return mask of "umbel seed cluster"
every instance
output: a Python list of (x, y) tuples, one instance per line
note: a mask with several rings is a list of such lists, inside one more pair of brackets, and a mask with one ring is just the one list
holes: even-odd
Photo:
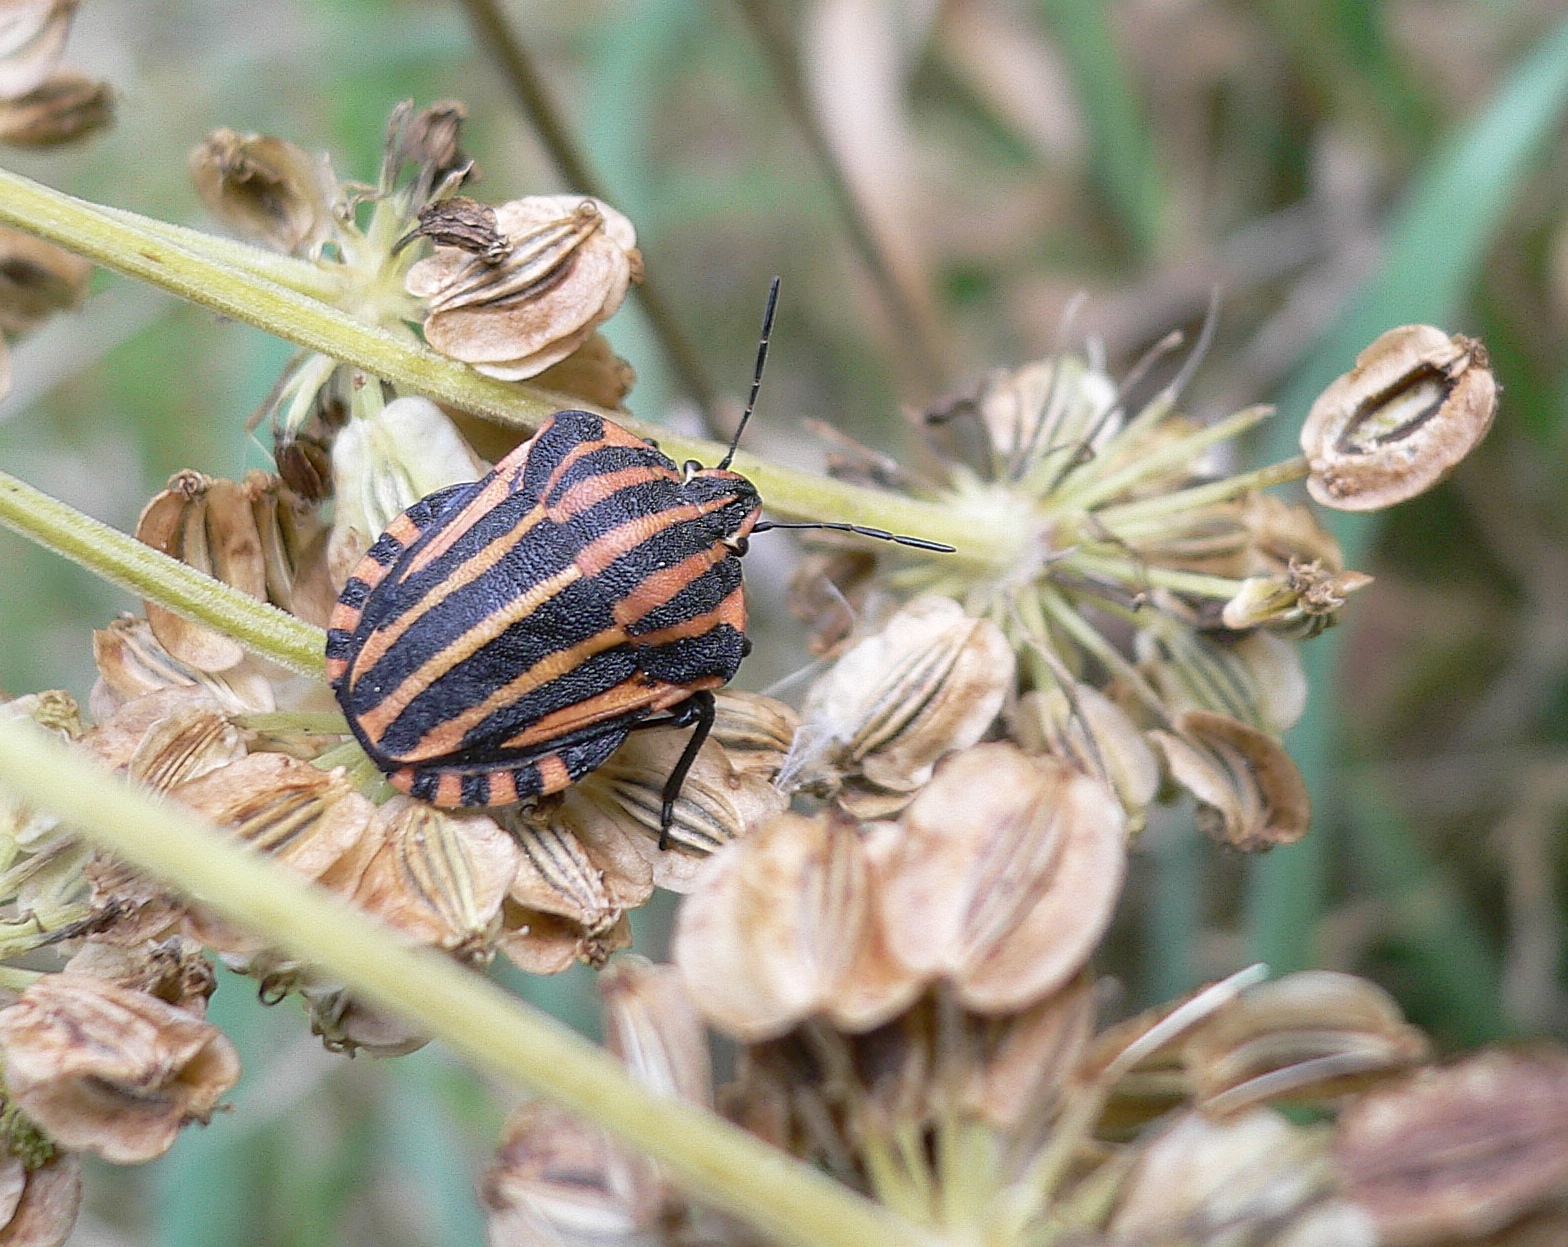
[[(246, 650), (215, 616), (192, 619), (155, 601), (94, 634), (98, 678), (86, 710), (58, 691), (4, 701), (0, 716), (28, 721), (388, 924), (403, 939), (478, 971), (499, 953), (532, 974), (597, 967), (609, 1047), (639, 1083), (728, 1119), (944, 1241), (1028, 1245), (1246, 1242), (1290, 1246), (1468, 1242), (1546, 1211), (1568, 1186), (1568, 1054), (1487, 1052), (1443, 1068), (1382, 990), (1344, 974), (1243, 972), (1143, 1015), (1102, 1024), (1092, 967), (1151, 806), (1187, 794), (1209, 836), (1232, 851), (1259, 852), (1308, 832), (1307, 789), (1280, 741), (1306, 701), (1298, 644), (1329, 626), (1370, 577), (1350, 569), (1310, 507), (1265, 491), (1300, 480), (1318, 503), (1354, 511), (1396, 504), (1443, 479), (1488, 430), (1498, 391), (1480, 344), (1421, 325), (1381, 336), (1313, 406), (1296, 459), (1227, 476), (1212, 471), (1216, 450), (1269, 415), (1262, 408), (1203, 423), (1181, 409), (1197, 348), (1162, 388), (1147, 385), (1174, 339), (1122, 381), (1072, 352), (987, 376), (969, 394), (919, 416), (920, 468), (851, 450), (824, 491), (935, 517), (970, 538), (952, 554), (814, 535), (790, 594), (820, 660), (799, 702), (715, 688), (711, 734), (687, 760), (688, 727), (639, 725), (563, 784), (538, 783), (521, 802), (437, 800), (366, 752), (324, 679), (293, 675)], [(9, 986), (0, 1013), (0, 1219), (10, 1242), (61, 1243), (75, 1217), (81, 1152), (131, 1164), (162, 1154), (185, 1125), (209, 1119), (240, 1073), (233, 1046), (205, 1017), (213, 955), (276, 1000), (296, 995), (328, 1047), (391, 1057), (423, 1044), (421, 1029), (84, 843), (42, 809), (0, 806), (0, 953)], [(608, 444), (634, 377), (598, 331), (642, 273), (633, 225), (606, 203), (546, 195), (489, 207), (465, 196), (477, 174), (461, 148), (461, 105), (395, 111), (375, 184), (340, 183), (329, 164), (278, 138), (216, 131), (191, 159), (199, 195), (232, 230), (299, 261), (341, 310), (508, 383), (525, 380), (591, 412)], [(319, 352), (293, 361), (267, 408), (277, 467), (234, 482), (183, 471), (143, 511), (137, 534), (146, 544), (299, 620), (340, 629), (389, 540), (411, 549), (445, 498), (472, 503), (492, 461), (534, 465), (528, 443)], [(657, 1168), (590, 1124), (536, 1101), (514, 1115), (481, 1187), (493, 1244), (751, 1243), (751, 1231), (692, 1202)], [(438, 655), (506, 635), (505, 610), (437, 627), (428, 617), (502, 563), (509, 525), (490, 522), (520, 478), (451, 532), (442, 585), (384, 625)], [(630, 955), (629, 914), (660, 888), (684, 894), (668, 966)], [(605, 470), (539, 485), (521, 511), (562, 523), (612, 488)], [(443, 723), (469, 717), (485, 697), (412, 662), (398, 674), (409, 701), (440, 686)], [(583, 705), (567, 698), (541, 739), (567, 747)], [(809, 521), (840, 519), (784, 494), (762, 503)], [(733, 1045), (734, 1077), (717, 1086), (710, 1033)], [(338, 679), (364, 652), (327, 651)], [(1276, 1111), (1285, 1102), (1310, 1106), (1314, 1125)], [(585, 576), (576, 551), (551, 574)], [(550, 600), (542, 573), (522, 588)]]

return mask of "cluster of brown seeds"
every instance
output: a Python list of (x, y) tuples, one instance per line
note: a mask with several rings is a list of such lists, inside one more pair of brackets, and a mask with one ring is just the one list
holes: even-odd
[[(531, 973), (600, 966), (610, 1046), (647, 1087), (711, 1107), (928, 1229), (975, 1243), (1433, 1244), (1556, 1213), (1567, 1093), (1561, 1054), (1492, 1054), (1424, 1073), (1428, 1045), (1377, 988), (1346, 976), (1306, 973), (1267, 985), (1236, 979), (1097, 1033), (1091, 959), (1115, 912), (1130, 851), (1154, 801), (1187, 792), (1216, 841), (1249, 852), (1300, 838), (1310, 815), (1303, 781), (1278, 740), (1303, 709), (1306, 688), (1294, 642), (1325, 628), (1368, 577), (1351, 570), (1310, 510), (1261, 491), (1303, 477), (1319, 502), (1354, 509), (1391, 504), (1439, 480), (1487, 429), (1497, 391), (1477, 343), (1412, 326), (1379, 338), (1312, 411), (1299, 460), (1223, 479), (1207, 473), (1210, 450), (1264, 418), (1257, 410), (1204, 426), (1178, 411), (1179, 379), (1140, 406), (1095, 366), (1067, 355), (989, 377), (972, 395), (922, 419), (934, 467), (918, 476), (867, 452), (840, 457), (839, 474), (922, 496), (995, 544), (990, 560), (824, 546), (803, 564), (794, 595), (824, 664), (797, 709), (761, 694), (721, 691), (715, 724), (662, 828), (663, 788), (688, 734), (675, 728), (634, 733), (605, 764), (561, 794), (525, 809), (453, 813), (393, 793), (355, 741), (325, 684), (271, 668), (222, 634), (149, 605), (97, 633), (89, 723), (63, 693), (0, 702), (379, 918), (406, 940), (478, 969), (500, 953)], [(239, 1073), (232, 1046), (202, 1016), (214, 982), (204, 952), (257, 979), (269, 1000), (296, 993), (329, 1046), (393, 1056), (423, 1039), (319, 973), (82, 845), (36, 810), (0, 805), (0, 1068), (5, 1080), (0, 1205), (11, 1241), (60, 1242), (74, 1214), (81, 1150), (127, 1164), (161, 1154), (184, 1124), (206, 1120)], [(476, 176), (460, 147), (461, 106), (395, 113), (376, 186), (340, 186), (327, 164), (276, 138), (217, 131), (191, 160), (198, 189), (216, 215), (256, 240), (318, 264), (365, 319), (401, 334), (419, 320), (430, 344), (482, 370), (618, 406), (632, 379), (596, 332), (641, 272), (632, 225), (607, 205), (578, 197), (536, 197), (493, 208), (457, 196)], [(137, 535), (162, 551), (305, 620), (321, 624), (355, 563), (394, 517), (427, 493), (480, 475), (500, 446), (475, 444), (441, 408), (316, 355), (292, 365), (272, 401), (280, 471), (231, 482), (183, 472), (143, 512)], [(657, 1168), (554, 1109), (529, 1103), (514, 1117), (483, 1189), (495, 1244), (748, 1242), (742, 1229), (693, 1207)], [(631, 943), (627, 915), (658, 887), (685, 893), (669, 967), (611, 955)], [(716, 1090), (705, 1026), (740, 1045), (735, 1080)], [(1283, 1101), (1343, 1112), (1335, 1126), (1295, 1126), (1271, 1109)]]

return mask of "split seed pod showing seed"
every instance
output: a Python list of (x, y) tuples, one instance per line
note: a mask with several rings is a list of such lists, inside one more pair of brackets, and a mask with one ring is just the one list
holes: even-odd
[(1375, 510), (1412, 498), (1444, 479), (1485, 435), (1496, 413), (1498, 389), (1483, 346), (1475, 340), (1422, 324), (1388, 330), (1358, 355), (1355, 368), (1332, 383), (1316, 400), (1301, 432), (1301, 447), (1309, 462), (1308, 491), (1323, 506), (1349, 511)]
[(49, 147), (73, 142), (109, 125), (113, 119), (114, 94), (108, 83), (71, 70), (62, 70), (35, 90), (20, 98), (0, 101), (0, 142), (21, 147)]
[(228, 226), (268, 246), (285, 253), (302, 254), (331, 231), (332, 179), (324, 161), (285, 140), (257, 134), (241, 135), (227, 128), (216, 130), (190, 154), (189, 167), (195, 189), (211, 211)]

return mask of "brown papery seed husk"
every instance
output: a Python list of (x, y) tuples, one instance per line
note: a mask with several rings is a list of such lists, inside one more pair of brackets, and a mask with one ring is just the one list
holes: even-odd
[(711, 736), (722, 748), (731, 765), (741, 774), (758, 775), (770, 782), (779, 772), (799, 724), (799, 714), (788, 704), (763, 694), (723, 688), (715, 694), (715, 718)]
[(889, 1019), (912, 1000), (920, 985), (916, 977), (902, 970), (887, 952), (875, 914), (875, 869), (855, 824), (838, 817), (782, 814), (713, 858), (678, 915), (672, 954), (695, 1004), (714, 1026), (747, 1043), (781, 1036), (803, 1019), (824, 1013), (843, 1029), (867, 1030)]
[(450, 952), (462, 959), (487, 958), (500, 927), (502, 904), (515, 877), (521, 855), (516, 841), (485, 815), (448, 813), (407, 797), (396, 796), (375, 811), (381, 844), (363, 871), (353, 897), (356, 905), (381, 919), (411, 941)]
[(707, 1033), (674, 965), (658, 965), (633, 954), (614, 959), (596, 980), (604, 1007), (605, 1043), (641, 1085), (660, 1094), (713, 1107), (713, 1075)]
[(978, 745), (947, 759), (904, 814), (879, 892), (883, 924), (890, 949), (905, 968), (927, 979), (947, 979), (963, 1007), (982, 1013), (1017, 1011), (1062, 988), (1083, 966), (1105, 930), (1120, 892), (1126, 861), (1126, 818), (1110, 787), (1050, 757), (1029, 758), (1010, 743)]
[(57, 312), (75, 309), (85, 297), (92, 267), (90, 262), (57, 246), (18, 231), (0, 228), (0, 330), (12, 338), (32, 331)]
[(568, 356), (535, 375), (532, 382), (539, 387), (610, 410), (621, 409), (637, 378), (636, 370), (631, 364), (617, 355), (608, 340), (600, 333), (594, 332)]
[(316, 511), (277, 478), (264, 473), (250, 473), (243, 484), (250, 496), (263, 561), (266, 598), (274, 605), (319, 626), (325, 626), (336, 603), (337, 593), (328, 568), (327, 553), (331, 530)]
[(255, 134), (242, 135), (225, 128), (214, 131), (191, 154), (189, 164), (193, 184), (205, 204), (223, 223), (262, 243), (285, 253), (304, 253), (331, 231), (331, 180), (323, 162), (286, 140)]
[[(503, 927), (497, 946), (518, 967), (530, 973), (560, 973), (578, 960), (597, 966), (631, 941), (624, 911), (641, 904), (654, 890), (646, 864), (627, 851), (624, 858), (606, 854), (600, 845), (586, 846), (568, 831), (539, 818), (513, 817), (504, 822), (515, 834), (523, 854), (502, 910)], [(625, 866), (642, 867), (638, 874), (627, 870)]]
[[(1270, 1111), (1259, 1109), (1216, 1124), (1192, 1112), (1177, 1119), (1142, 1147), (1137, 1167), (1123, 1189), (1120, 1204), (1111, 1220), (1109, 1242), (1119, 1245), (1268, 1242), (1303, 1247), (1377, 1247), (1381, 1243), (1365, 1213), (1331, 1197), (1332, 1180), (1323, 1133), (1292, 1126)], [(1275, 1230), (1267, 1238), (1248, 1235), (1245, 1227), (1255, 1227), (1261, 1235)], [(1238, 1238), (1216, 1231), (1219, 1227), (1236, 1228)]]
[(1013, 738), (1027, 750), (1048, 753), (1112, 785), (1129, 819), (1129, 833), (1142, 830), (1146, 809), (1157, 793), (1160, 779), (1158, 761), (1144, 737), (1128, 715), (1100, 691), (1087, 684), (1074, 683), (1070, 694), (1062, 688), (1031, 692), (1021, 698), (1011, 720)]
[(114, 118), (114, 92), (108, 83), (71, 70), (57, 73), (35, 90), (18, 99), (0, 101), (0, 142), (22, 147), (50, 147), (75, 141), (108, 126)]
[(210, 702), (185, 706), (154, 724), (134, 750), (126, 765), (128, 777), (159, 791), (168, 791), (235, 762), (245, 756), (245, 746), (240, 732)]
[(687, 745), (686, 729), (643, 731), (630, 736), (602, 767), (566, 793), (560, 807), (559, 822), (586, 844), (623, 842), (647, 862), (654, 885), (676, 891), (689, 891), (705, 857), (741, 837), (786, 808), (789, 799), (763, 776), (738, 774), (720, 745), (710, 739), (698, 753), (674, 806), (667, 851), (658, 851), (664, 785)]
[(1228, 717), (1205, 711), (1189, 711), (1176, 719), (1177, 733), (1153, 731), (1149, 734), (1161, 749), (1174, 782), (1189, 790), (1199, 803), (1199, 825), (1213, 840), (1250, 853), (1299, 840), (1306, 832), (1310, 819), (1310, 799), (1303, 777), (1277, 739)]
[(1183, 1055), (1200, 1107), (1209, 1113), (1232, 1112), (1264, 1101), (1319, 1100), (1354, 1090), (1427, 1059), (1430, 1048), (1423, 1033), (1405, 1022), (1396, 1003), (1386, 992), (1366, 980), (1332, 971), (1307, 971), (1251, 988), (1195, 1031), (1183, 1042)]
[[(247, 490), (240, 484), (187, 471), (171, 477), (168, 487), (149, 502), (140, 515), (135, 536), (145, 544), (258, 598), (265, 598), (266, 578), (260, 538)], [(238, 665), (245, 657), (245, 649), (228, 636), (188, 620), (150, 601), (144, 604), (150, 627), (162, 647), (183, 664), (208, 672), (223, 671)]]
[(1374, 1090), (1357, 1099), (1341, 1117), (1333, 1148), (1345, 1196), (1371, 1214), (1387, 1247), (1408, 1247), (1452, 1239), (1469, 1239), (1493, 1232), (1568, 1192), (1568, 1055), (1557, 1047), (1523, 1051), (1485, 1051), (1446, 1068), (1424, 1071), (1403, 1084)]
[(9, 0), (0, 6), (0, 99), (10, 99), (25, 95), (42, 85), (54, 71), (60, 60), (77, 6), (77, 0)]
[(205, 672), (178, 661), (159, 644), (145, 618), (124, 615), (93, 635), (94, 660), (100, 674), (89, 704), (94, 717), (101, 723), (127, 702), (149, 694), (173, 688), (200, 689), (227, 713), (266, 713), (277, 708), (272, 686), (266, 677), (246, 663), (222, 673)]
[(95, 976), (66, 972), (48, 975), (30, 986), (15, 1005), (0, 1011), (0, 1054), (8, 1096), (63, 1148), (94, 1151), (113, 1163), (142, 1163), (166, 1152), (185, 1123), (208, 1120), (221, 1098), (237, 1081), (241, 1066), (232, 1045), (217, 1028), (146, 993), (133, 991)]
[(1480, 342), (1426, 325), (1407, 325), (1384, 333), (1357, 356), (1355, 368), (1332, 383), (1316, 400), (1301, 431), (1301, 447), (1309, 462), (1308, 490), (1315, 502), (1349, 512), (1379, 509), (1418, 495), (1448, 476), (1489, 430), (1497, 409), (1497, 385)]
[(909, 602), (879, 630), (855, 644), (812, 687), (781, 787), (815, 786), (835, 776), (862, 776), (875, 787), (896, 794), (911, 793), (928, 780), (939, 757), (977, 742), (997, 716), (1014, 679), (1016, 660), (1000, 629), (987, 620), (970, 617), (950, 598), (928, 595)]
[(0, 1241), (8, 1247), (61, 1247), (69, 1237), (77, 1219), (82, 1197), (81, 1159), (74, 1153), (60, 1152), (53, 1159), (35, 1168), (27, 1168), (18, 1157), (10, 1157), (5, 1161), (6, 1183), (5, 1215), (0, 1220)]
[(962, 1089), (964, 1107), (999, 1131), (1012, 1133), (1025, 1125), (1038, 1128), (1045, 1124), (1063, 1088), (1074, 1071), (1092, 1034), (1095, 1014), (1094, 986), (1089, 974), (1081, 974), (1072, 983), (1020, 1013), (993, 1018), (969, 1017), (968, 1024), (975, 1055)]
[(509, 1121), (493, 1161), (481, 1180), (481, 1197), (488, 1214), (487, 1241), (491, 1247), (535, 1247), (568, 1243), (634, 1244), (652, 1240), (645, 1236), (657, 1220), (665, 1200), (665, 1190), (653, 1165), (618, 1148), (602, 1132), (550, 1104), (535, 1101), (518, 1109)]

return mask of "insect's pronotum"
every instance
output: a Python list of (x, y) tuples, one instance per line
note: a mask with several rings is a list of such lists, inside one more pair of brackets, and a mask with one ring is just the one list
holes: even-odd
[(717, 467), (683, 466), (608, 419), (582, 411), (560, 411), (479, 481), (452, 486), (423, 498), (394, 520), (350, 575), (329, 623), (325, 666), (354, 736), (396, 788), (443, 807), (502, 806), (562, 790), (605, 762), (631, 731), (658, 726), (692, 726), (695, 730), (663, 789), (662, 849), (682, 783), (713, 723), (715, 690), (731, 680), (749, 649), (741, 563), (751, 534), (775, 527), (827, 527), (943, 552), (951, 547), (854, 525), (761, 522), (762, 499), (749, 480), (728, 468), (758, 394), (779, 287), (776, 278), (770, 290), (750, 397), (728, 452)]

